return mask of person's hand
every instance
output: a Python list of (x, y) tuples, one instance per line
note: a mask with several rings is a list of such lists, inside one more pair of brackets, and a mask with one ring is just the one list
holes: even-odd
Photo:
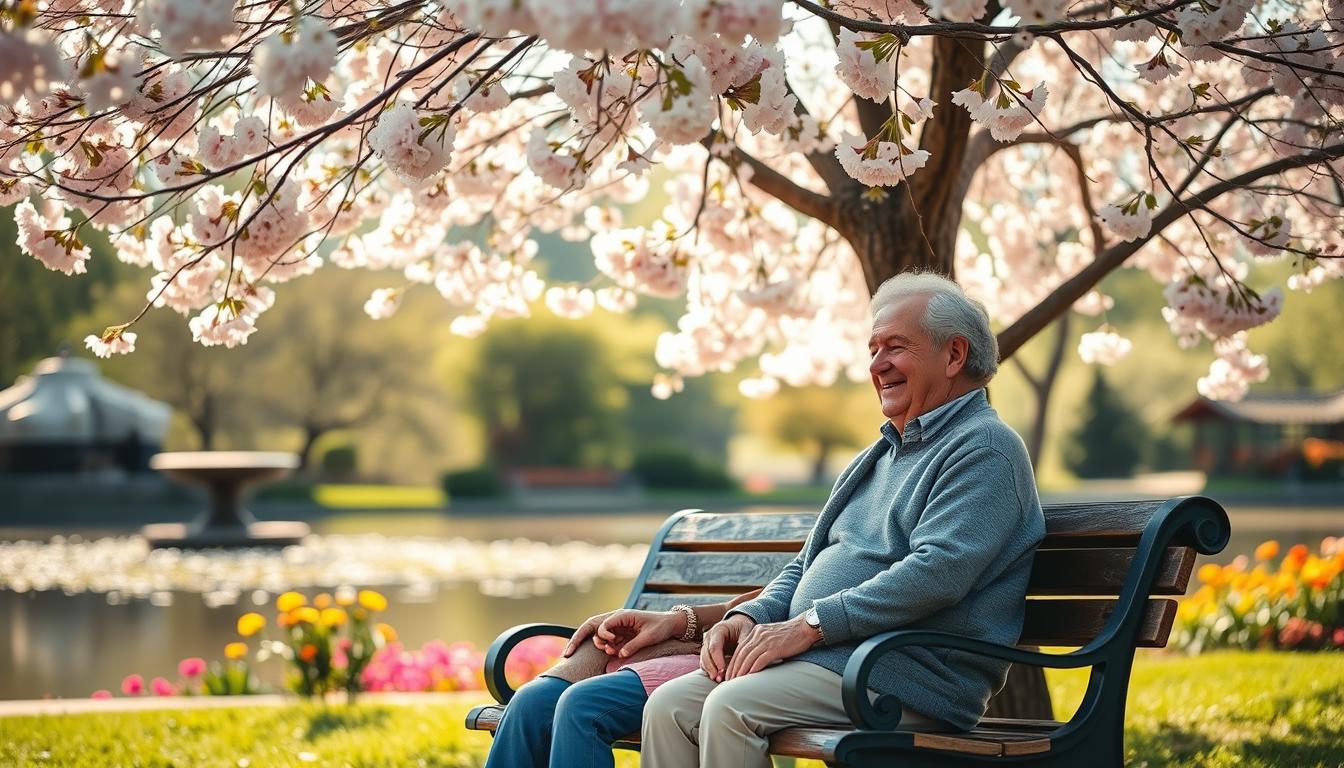
[(737, 648), (728, 664), (725, 679), (731, 679), (759, 671), (770, 665), (797, 655), (809, 649), (822, 638), (819, 631), (807, 624), (802, 615), (789, 621), (756, 625), (739, 640)]
[(686, 616), (680, 611), (659, 612), (628, 609), (623, 609), (611, 613), (598, 625), (593, 642), (608, 654), (626, 658), (645, 647), (681, 635), (686, 629)]
[(743, 614), (735, 614), (728, 619), (715, 624), (704, 635), (701, 651), (701, 668), (710, 679), (722, 683), (727, 666), (725, 662), (725, 653), (739, 646), (739, 639), (747, 632), (755, 626), (754, 620)]
[(589, 618), (579, 626), (562, 652), (563, 657), (570, 657), (583, 641), (594, 634), (604, 620), (617, 611), (609, 611)]

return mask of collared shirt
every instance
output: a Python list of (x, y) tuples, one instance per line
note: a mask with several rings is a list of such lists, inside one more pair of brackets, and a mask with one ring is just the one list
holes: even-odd
[(884, 422), (880, 430), (883, 437), (897, 449), (903, 444), (923, 441), (927, 436), (931, 436), (946, 424), (951, 418), (980, 394), (985, 392), (984, 388), (976, 388), (907, 421), (904, 432), (900, 431), (889, 421)]

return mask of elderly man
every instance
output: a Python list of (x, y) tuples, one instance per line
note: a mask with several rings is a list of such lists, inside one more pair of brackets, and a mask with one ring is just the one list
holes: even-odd
[[(933, 274), (902, 274), (884, 283), (872, 298), (871, 377), (885, 418), (881, 437), (843, 472), (799, 556), (754, 599), (735, 607), (705, 634), (700, 670), (666, 683), (653, 692), (644, 710), (642, 764), (649, 768), (769, 766), (768, 735), (792, 725), (848, 724), (841, 700), (841, 672), (861, 640), (897, 628), (940, 630), (1011, 645), (1021, 633), (1032, 553), (1044, 535), (1044, 520), (1023, 441), (989, 407), (984, 388), (997, 369), (997, 346), (982, 305), (967, 298), (955, 283)], [(872, 673), (870, 695), (892, 693), (905, 705), (901, 727), (963, 731), (975, 725), (1006, 676), (1008, 665), (959, 652), (906, 648), (884, 659)]]

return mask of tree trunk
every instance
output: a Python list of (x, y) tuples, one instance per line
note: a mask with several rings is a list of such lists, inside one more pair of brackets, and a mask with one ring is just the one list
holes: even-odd
[(303, 473), (311, 467), (312, 461), (312, 452), (317, 441), (327, 430), (320, 426), (312, 424), (306, 424), (304, 427), (304, 440), (300, 452), (300, 463), (298, 468), (298, 472)]
[(1035, 396), (1035, 411), (1031, 430), (1026, 442), (1033, 466), (1039, 468), (1042, 455), (1047, 422), (1049, 400), (1062, 363), (1063, 355), (1069, 335), (1069, 316), (1066, 312), (1056, 323), (1056, 332), (1049, 362), (1043, 375), (1039, 378), (1033, 376), (1018, 358), (1012, 358), (1019, 370), (1027, 381)]
[(815, 455), (811, 477), (811, 484), (815, 486), (819, 486), (824, 484), (826, 480), (826, 463), (832, 446), (829, 441), (819, 440), (817, 450)]

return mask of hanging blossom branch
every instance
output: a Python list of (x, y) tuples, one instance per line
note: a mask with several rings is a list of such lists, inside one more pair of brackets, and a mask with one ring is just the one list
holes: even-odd
[[(408, 290), (436, 290), (458, 311), (451, 330), (475, 336), (494, 318), (527, 315), (539, 301), (561, 316), (630, 311), (643, 296), (684, 299), (686, 313), (656, 347), (655, 394), (670, 395), (685, 377), (754, 364), (744, 394), (865, 375), (868, 291), (893, 271), (919, 262), (952, 274), (1002, 322), (1006, 355), (1070, 308), (1096, 315), (1111, 301), (1097, 289), (1102, 276), (1125, 264), (1146, 269), (1166, 288), (1169, 324), (1184, 343), (1211, 339), (1217, 358), (1199, 389), (1232, 398), (1268, 372), (1245, 346), (1244, 331), (1276, 317), (1282, 300), (1277, 287), (1259, 293), (1244, 282), (1254, 258), (1288, 258), (1300, 267), (1287, 286), (1305, 290), (1339, 275), (1341, 242), (1344, 11), (1336, 0), (1319, 7), (1266, 0), (1139, 0), (1072, 6), (1065, 0), (834, 0), (643, 0), (607, 10), (532, 0), (405, 0), (389, 5), (357, 0), (145, 0), (130, 14), (111, 0), (63, 0), (58, 3), (5, 5), (0, 15), (0, 205), (13, 206), (20, 248), (54, 270), (78, 276), (92, 254), (82, 237), (90, 228), (108, 233), (119, 259), (148, 268), (148, 305), (182, 313), (200, 344), (236, 346), (262, 326), (277, 289), (325, 265), (400, 273), (395, 286), (375, 292), (363, 309), (376, 319), (394, 313)], [(600, 278), (583, 285), (547, 282), (534, 264), (539, 233), (587, 240)], [(652, 167), (664, 168), (666, 204), (655, 218), (626, 224), (625, 206), (648, 196)], [(99, 355), (132, 351), (141, 313), (87, 340)], [(988, 238), (950, 237), (964, 218)], [(913, 244), (919, 259), (892, 254)]]

